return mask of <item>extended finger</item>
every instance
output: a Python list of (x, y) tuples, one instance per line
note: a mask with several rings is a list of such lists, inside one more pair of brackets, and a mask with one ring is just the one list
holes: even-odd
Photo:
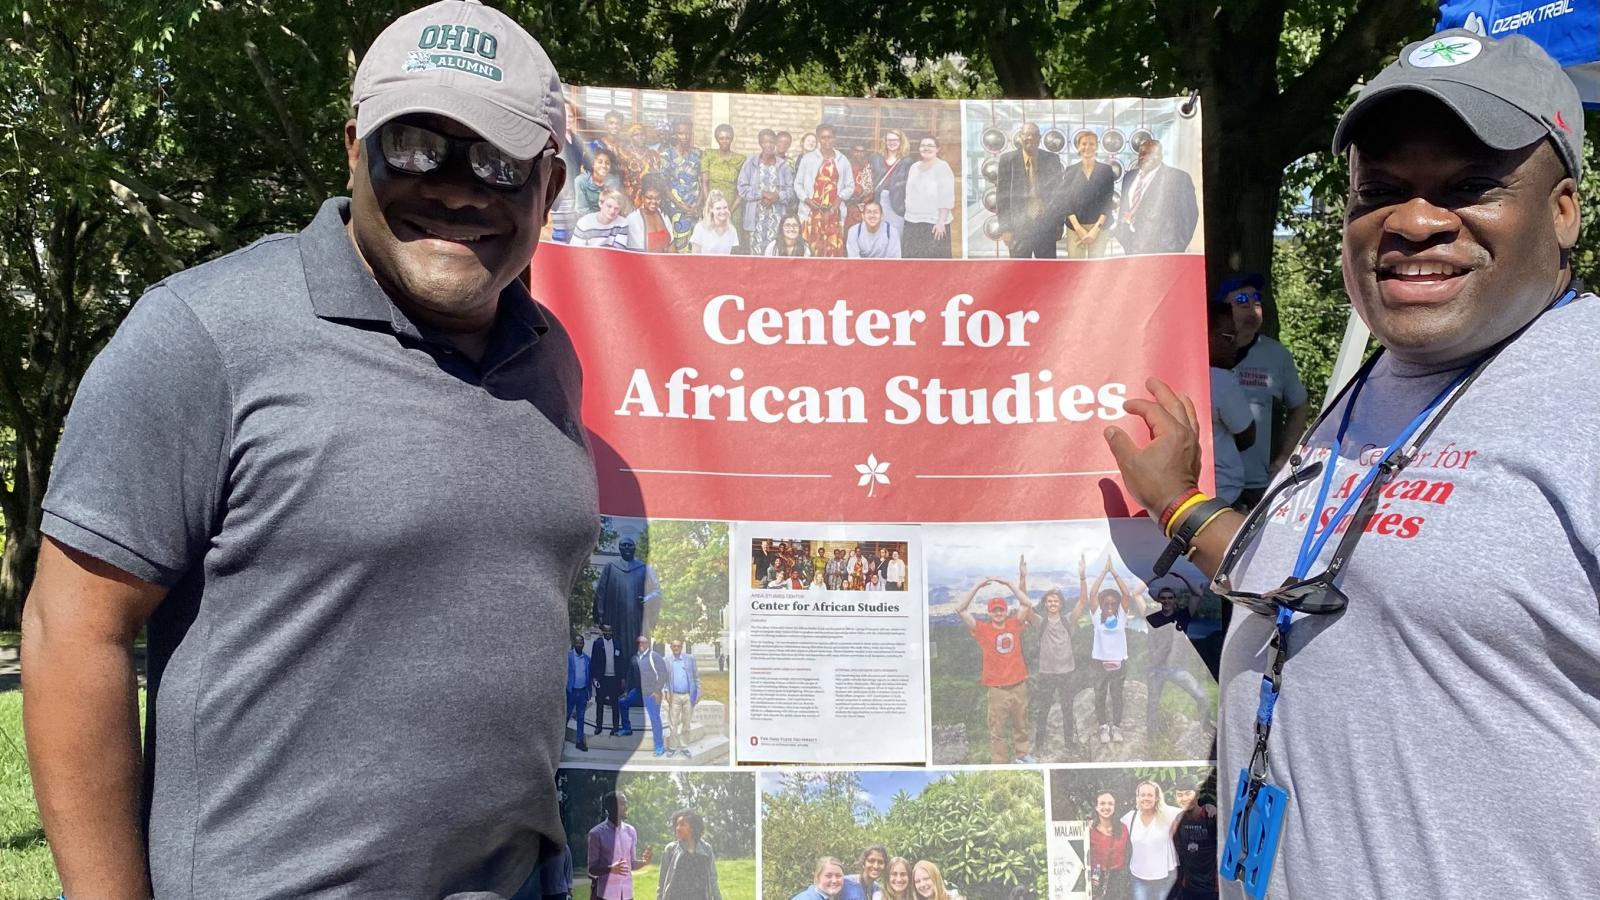
[(1196, 409), (1192, 398), (1186, 393), (1180, 395), (1183, 403), (1190, 429), (1195, 434), (1199, 435), (1199, 421)]
[(1173, 418), (1175, 422), (1192, 421), (1192, 416), (1185, 412), (1183, 399), (1168, 385), (1160, 379), (1152, 376), (1146, 381), (1146, 386), (1156, 400)]
[(1139, 399), (1124, 400), (1124, 409), (1140, 417), (1149, 429), (1152, 438), (1160, 437), (1181, 429), (1183, 422), (1181, 406), (1171, 411), (1155, 400)]
[(1120, 428), (1116, 426), (1108, 426), (1103, 433), (1125, 482), (1127, 473), (1132, 460), (1138, 449), (1131, 438)]

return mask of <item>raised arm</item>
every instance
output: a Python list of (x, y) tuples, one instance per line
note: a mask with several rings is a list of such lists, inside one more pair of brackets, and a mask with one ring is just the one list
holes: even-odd
[[(1199, 443), (1200, 424), (1193, 403), (1188, 397), (1178, 395), (1160, 379), (1152, 378), (1145, 383), (1153, 399), (1130, 399), (1124, 404), (1126, 411), (1144, 421), (1149, 439), (1143, 446), (1136, 445), (1133, 438), (1117, 426), (1108, 426), (1104, 433), (1128, 491), (1141, 506), (1156, 516), (1175, 499), (1197, 486), (1201, 462)], [(1228, 510), (1222, 513), (1195, 537), (1190, 558), (1208, 578), (1214, 575), (1234, 535), (1243, 523), (1243, 515)]]
[(980, 580), (969, 590), (958, 604), (956, 611), (969, 630), (976, 628), (976, 621), (970, 610), (971, 605), (979, 591), (993, 580), (989, 578), (985, 578)]
[(1006, 584), (1020, 605), (1020, 613), (1019, 618), (1024, 626), (1029, 625), (1040, 619), (1035, 606), (1028, 597), (1025, 591), (1017, 584)]

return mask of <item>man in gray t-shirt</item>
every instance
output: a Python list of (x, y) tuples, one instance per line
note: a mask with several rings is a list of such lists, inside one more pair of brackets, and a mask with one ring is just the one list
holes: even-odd
[[(1385, 350), (1297, 450), (1303, 475), (1252, 514), (1263, 517), (1229, 572), (1222, 559), (1244, 520), (1205, 501), (1173, 529), (1217, 590), (1242, 600), (1273, 591), (1289, 632), (1281, 684), (1268, 680), (1274, 618), (1238, 609), (1221, 658), (1219, 752), (1224, 841), (1235, 814), (1251, 807), (1253, 825), (1269, 823), (1270, 802), (1235, 803), (1242, 769), (1255, 764), (1270, 788), (1287, 792), (1277, 852), (1245, 855), (1245, 871), (1277, 897), (1575, 898), (1592, 896), (1600, 821), (1578, 797), (1591, 793), (1600, 764), (1600, 564), (1600, 376), (1592, 362), (1600, 334), (1600, 300), (1574, 284), (1568, 260), (1578, 238), (1583, 115), (1577, 92), (1555, 61), (1525, 37), (1496, 40), (1455, 28), (1416, 43), (1364, 87), (1335, 132), (1335, 150), (1349, 151), (1351, 189), (1343, 235), (1343, 267), (1351, 302)], [(1159, 384), (1156, 398), (1126, 404), (1150, 426), (1152, 441), (1140, 448), (1118, 429), (1110, 441), (1130, 492), (1157, 510), (1195, 485), (1199, 459), (1193, 408)], [(1347, 534), (1359, 539), (1342, 569), (1319, 582)], [(1369, 515), (1354, 515), (1369, 472), (1376, 492)], [(1263, 709), (1272, 719), (1263, 760), (1255, 754)], [(1403, 468), (1376, 469), (1392, 447)], [(1241, 881), (1228, 880), (1222, 895), (1243, 897)], [(1326, 603), (1324, 614), (1293, 611)]]
[[(566, 596), (598, 533), (595, 480), (580, 415), (580, 373), (570, 340), (519, 282), (564, 175), (555, 151), (566, 137), (560, 81), (540, 46), (509, 18), (484, 6), (450, 0), (404, 15), (373, 41), (355, 77), (354, 116), (343, 129), (353, 197), (328, 201), (304, 232), (271, 237), (154, 285), (86, 373), (67, 421), (44, 506), (45, 543), (26, 610), (23, 647), (27, 740), (35, 790), (66, 895), (76, 897), (512, 897), (542, 854), (564, 841), (553, 782), (562, 742)], [(143, 759), (138, 746), (132, 640), (148, 625), (150, 696)]]
[[(1238, 450), (1244, 480), (1239, 502), (1246, 509), (1260, 500), (1273, 473), (1282, 467), (1293, 441), (1300, 439), (1307, 422), (1307, 395), (1290, 352), (1279, 342), (1259, 332), (1263, 322), (1263, 293), (1265, 281), (1260, 274), (1250, 273), (1227, 278), (1218, 290), (1218, 300), (1232, 309), (1237, 350), (1231, 373), (1247, 401), (1255, 426), (1254, 440)], [(1283, 428), (1276, 427), (1280, 414), (1284, 420)]]

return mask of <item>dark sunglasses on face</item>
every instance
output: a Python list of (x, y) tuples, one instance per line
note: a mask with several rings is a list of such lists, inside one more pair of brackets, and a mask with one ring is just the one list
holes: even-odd
[(1262, 303), (1262, 295), (1260, 291), (1256, 290), (1250, 291), (1241, 291), (1236, 293), (1233, 297), (1233, 303), (1241, 305), (1246, 304)]
[(489, 142), (481, 139), (452, 137), (412, 124), (392, 120), (380, 128), (380, 145), (385, 163), (392, 169), (409, 175), (424, 175), (441, 169), (454, 157), (464, 151), (473, 175), (485, 185), (498, 190), (516, 190), (526, 185), (540, 161), (553, 154), (554, 148), (550, 147), (532, 159), (520, 160), (505, 153)]

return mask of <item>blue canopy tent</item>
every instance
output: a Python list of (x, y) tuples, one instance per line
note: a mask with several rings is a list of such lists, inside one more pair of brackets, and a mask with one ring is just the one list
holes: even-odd
[(1537, 42), (1564, 66), (1578, 88), (1586, 108), (1600, 108), (1600, 0), (1441, 0), (1438, 31), (1461, 26), (1496, 39), (1518, 33)]

